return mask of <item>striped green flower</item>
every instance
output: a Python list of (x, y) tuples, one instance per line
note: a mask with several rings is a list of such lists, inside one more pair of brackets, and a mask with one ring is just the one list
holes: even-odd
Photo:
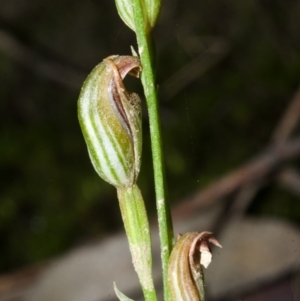
[(85, 81), (81, 90), (78, 103), (78, 112), (80, 125), (86, 142), (91, 161), (97, 173), (106, 181), (117, 187), (131, 187), (136, 181), (140, 167), (142, 139), (141, 124), (141, 111), (140, 100), (137, 94), (127, 92), (123, 83), (123, 79), (128, 73), (134, 76), (138, 77), (141, 67), (139, 58), (130, 56), (110, 56), (94, 68)]
[[(158, 18), (159, 13), (161, 4), (161, 0), (140, 0), (143, 11), (144, 21), (144, 27), (147, 33), (148, 32), (152, 30), (155, 25)], [(117, 9), (120, 16), (124, 23), (130, 28), (134, 31), (135, 31), (135, 25), (132, 4), (132, 0), (115, 0)]]

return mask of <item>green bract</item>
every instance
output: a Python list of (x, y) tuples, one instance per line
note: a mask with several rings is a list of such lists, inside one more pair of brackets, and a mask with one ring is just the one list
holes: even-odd
[[(142, 9), (143, 9), (144, 23), (144, 27), (146, 32), (152, 31), (151, 30), (155, 26), (159, 13), (161, 4), (161, 0), (140, 0)], [(120, 16), (126, 25), (134, 31), (136, 31), (135, 28), (135, 23), (133, 13), (132, 4), (132, 0), (115, 0), (117, 9)]]
[(132, 256), (132, 262), (136, 272), (137, 272), (144, 294), (146, 300), (156, 301), (155, 292), (152, 274), (152, 265), (151, 242), (150, 231), (145, 204), (140, 190), (136, 184), (131, 187), (117, 189), (118, 196), (121, 213)]
[(140, 100), (137, 94), (133, 93), (128, 93), (125, 88), (122, 80), (128, 73), (134, 76), (138, 76), (141, 69), (140, 61), (137, 57), (127, 56), (110, 56), (94, 68), (85, 81), (81, 90), (78, 103), (78, 112), (80, 125), (84, 136), (92, 163), (99, 176), (116, 187), (130, 187), (136, 182), (140, 167), (142, 141), (141, 120), (141, 111)]

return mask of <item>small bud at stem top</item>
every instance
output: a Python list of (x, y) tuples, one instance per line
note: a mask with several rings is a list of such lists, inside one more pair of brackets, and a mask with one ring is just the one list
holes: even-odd
[[(144, 28), (147, 33), (153, 29), (155, 25), (158, 18), (159, 13), (161, 4), (161, 0), (140, 0), (140, 3), (143, 13)], [(126, 25), (134, 31), (136, 31), (135, 27), (134, 14), (135, 12), (132, 4), (132, 0), (115, 0), (117, 9), (120, 16)]]

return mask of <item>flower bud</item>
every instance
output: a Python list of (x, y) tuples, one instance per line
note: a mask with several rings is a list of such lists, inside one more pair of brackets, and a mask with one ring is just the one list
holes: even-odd
[[(155, 25), (159, 14), (161, 4), (161, 0), (142, 0), (140, 1), (143, 12), (143, 15), (145, 31), (148, 32), (152, 30)], [(119, 14), (121, 18), (128, 27), (135, 31), (134, 10), (132, 2), (134, 1), (130, 0), (115, 0), (117, 9)]]
[(107, 58), (93, 69), (85, 81), (81, 90), (78, 103), (78, 113), (80, 125), (86, 142), (90, 158), (97, 173), (106, 181), (117, 187), (131, 187), (135, 182), (139, 173), (140, 167), (142, 139), (141, 124), (141, 108), (139, 96), (134, 93), (128, 93), (124, 87), (123, 80), (127, 73), (132, 75), (138, 77), (141, 67), (140, 61), (137, 57), (125, 56), (119, 56), (115, 55)]
[(213, 237), (210, 232), (204, 232), (200, 233), (194, 232), (188, 232), (179, 238), (173, 249), (169, 260), (168, 271), (168, 284), (170, 295), (170, 301), (205, 301), (204, 286), (204, 278), (201, 264), (206, 268), (212, 260), (211, 250), (209, 246), (209, 242), (221, 247), (217, 240)]

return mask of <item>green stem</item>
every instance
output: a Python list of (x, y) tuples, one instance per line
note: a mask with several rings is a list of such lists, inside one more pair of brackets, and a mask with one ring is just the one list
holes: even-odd
[(117, 189), (118, 196), (121, 213), (132, 257), (133, 264), (139, 278), (146, 301), (157, 301), (157, 299), (152, 276), (152, 266), (151, 243), (150, 230), (145, 205), (140, 191), (137, 185), (133, 185), (132, 187), (122, 188)]
[(167, 273), (168, 261), (172, 248), (174, 239), (172, 222), (171, 218), (170, 207), (166, 199), (165, 185), (164, 180), (164, 173), (161, 136), (157, 97), (155, 85), (151, 53), (150, 37), (150, 33), (146, 33), (143, 13), (140, 0), (132, 0), (132, 9), (134, 17), (137, 40), (142, 67), (142, 82), (147, 103), (149, 117), (151, 142), (153, 160), (156, 200), (161, 250), (161, 255), (163, 275), (164, 291), (164, 300), (168, 301)]

